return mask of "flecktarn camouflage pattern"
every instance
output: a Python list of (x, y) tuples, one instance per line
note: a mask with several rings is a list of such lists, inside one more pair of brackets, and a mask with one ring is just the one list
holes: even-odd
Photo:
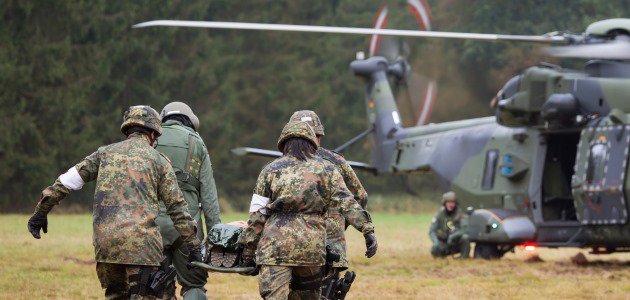
[(259, 294), (265, 299), (275, 300), (276, 299), (291, 299), (314, 300), (320, 299), (321, 292), (318, 288), (308, 289), (299, 289), (293, 288), (299, 286), (308, 286), (317, 285), (322, 278), (321, 267), (300, 267), (270, 266), (266, 265), (261, 267), (259, 278)]
[(314, 111), (308, 110), (295, 111), (288, 122), (294, 122), (298, 121), (307, 122), (314, 130), (317, 136), (318, 135), (324, 136), (324, 127), (318, 115)]
[[(124, 141), (102, 147), (69, 170), (66, 174), (78, 173), (74, 180), (82, 183), (96, 180), (93, 215), (93, 240), (97, 262), (137, 265), (146, 265), (159, 266), (162, 255), (162, 242), (158, 227), (154, 222), (158, 212), (158, 202), (163, 201), (166, 205), (169, 214), (186, 243), (200, 243), (196, 237), (196, 226), (189, 214), (172, 168), (166, 159), (150, 146), (144, 135), (132, 134)], [(63, 175), (43, 191), (41, 199), (36, 208), (37, 212), (47, 213), (73, 189), (79, 189)]]
[(261, 265), (310, 266), (323, 266), (325, 261), (325, 247), (326, 231), (324, 219), (326, 210), (333, 201), (336, 205), (346, 221), (365, 234), (375, 231), (363, 209), (356, 202), (346, 187), (342, 177), (333, 165), (320, 157), (316, 156), (305, 161), (301, 161), (291, 156), (283, 156), (270, 163), (261, 171), (254, 190), (254, 199), (259, 197), (268, 201), (264, 208), (251, 212), (248, 224), (239, 242), (245, 246), (245, 251), (256, 252), (256, 262)]
[(138, 105), (130, 107), (124, 114), (123, 121), (121, 125), (121, 131), (124, 135), (128, 128), (135, 126), (138, 126), (155, 131), (158, 135), (158, 136), (162, 134), (161, 118), (160, 117), (156, 110), (146, 105)]
[[(367, 193), (353, 170), (343, 157), (339, 154), (321, 147), (317, 148), (317, 154), (321, 157), (335, 165), (335, 166), (343, 178), (344, 182), (356, 201), (365, 209), (368, 201)], [(333, 251), (341, 256), (339, 262), (335, 262), (333, 266), (347, 268), (348, 264), (346, 252), (345, 231), (346, 228), (344, 219), (337, 207), (329, 207), (326, 219), (327, 239), (326, 244), (331, 246)], [(289, 122), (306, 122), (312, 127), (317, 135), (324, 136), (324, 127), (319, 117), (314, 111), (308, 110), (301, 110), (293, 113)]]
[[(328, 215), (326, 219), (327, 237), (327, 245), (332, 246), (332, 251), (340, 255), (339, 262), (334, 263), (334, 267), (339, 267), (348, 268), (348, 263), (346, 249), (345, 231), (346, 227), (346, 222), (338, 207), (332, 206), (328, 210)], [(332, 151), (319, 147), (317, 150), (317, 155), (334, 164), (341, 175), (347, 187), (353, 196), (354, 200), (365, 210), (368, 200), (368, 196), (360, 181), (355, 173), (342, 156)]]
[(309, 124), (305, 122), (298, 121), (296, 122), (290, 122), (285, 125), (279, 138), (277, 144), (278, 149), (281, 151), (284, 146), (284, 142), (290, 138), (301, 138), (305, 139), (311, 143), (317, 148), (319, 145), (319, 143), (312, 128)]

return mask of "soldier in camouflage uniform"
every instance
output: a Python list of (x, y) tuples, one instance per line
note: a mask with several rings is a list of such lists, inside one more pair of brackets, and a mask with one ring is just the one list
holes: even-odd
[(181, 192), (177, 185), (175, 174), (167, 158), (159, 154), (152, 146), (162, 131), (160, 119), (156, 111), (148, 106), (132, 106), (125, 113), (121, 131), (128, 137), (124, 141), (101, 147), (58, 178), (53, 185), (43, 190), (34, 214), (28, 221), (28, 229), (36, 239), (40, 238), (40, 229), (47, 233), (47, 213), (72, 191), (81, 189), (85, 182), (96, 180), (93, 214), (93, 244), (95, 248), (97, 273), (107, 299), (155, 299), (148, 287), (150, 276), (160, 265), (162, 254), (162, 240), (155, 219), (158, 213), (158, 202), (164, 202), (168, 208), (167, 212), (191, 253), (188, 257), (189, 261), (201, 260), (200, 243), (196, 235), (196, 225), (189, 214)]
[[(198, 224), (198, 238), (203, 241), (204, 234), (201, 224), (203, 213), (205, 221), (206, 231), (209, 232), (212, 226), (221, 222), (216, 188), (210, 158), (206, 146), (197, 132), (199, 128), (199, 120), (187, 104), (180, 102), (172, 102), (165, 106), (161, 112), (163, 132), (158, 141), (156, 149), (170, 159), (180, 188), (188, 205), (189, 212)], [(197, 268), (189, 269), (186, 266), (187, 259), (186, 255), (187, 250), (180, 236), (166, 212), (166, 207), (161, 203), (159, 217), (155, 220), (160, 227), (164, 248), (164, 252), (177, 271), (179, 283), (183, 286), (180, 292), (184, 299), (206, 299), (204, 285), (206, 284), (208, 275), (207, 271)], [(168, 284), (167, 293), (167, 298), (175, 299), (175, 284), (174, 280)]]
[[(332, 206), (328, 208), (326, 221), (327, 235), (327, 245), (331, 246), (332, 251), (340, 255), (340, 262), (335, 262), (333, 266), (336, 270), (327, 275), (323, 282), (324, 291), (331, 280), (337, 280), (339, 276), (339, 272), (348, 269), (348, 264), (345, 235), (346, 221), (340, 212), (338, 207)], [(347, 187), (353, 196), (355, 201), (365, 209), (368, 201), (368, 195), (354, 171), (342, 155), (320, 146), (317, 150), (317, 154), (334, 165), (342, 176)], [(297, 111), (291, 116), (290, 121), (303, 121), (308, 123), (315, 131), (318, 141), (321, 142), (321, 138), (325, 135), (324, 131), (324, 127), (319, 117), (315, 112), (308, 110)]]
[(459, 208), (455, 193), (451, 191), (442, 195), (442, 202), (443, 206), (433, 219), (430, 228), (429, 234), (433, 245), (431, 249), (431, 254), (435, 257), (443, 257), (457, 253), (460, 253), (460, 258), (469, 258), (470, 246), (468, 235), (465, 216)]
[(364, 234), (368, 248), (366, 256), (371, 257), (376, 253), (377, 245), (373, 226), (366, 212), (357, 204), (334, 165), (315, 154), (318, 144), (314, 131), (307, 122), (289, 122), (284, 128), (278, 142), (278, 149), (283, 152), (283, 156), (273, 161), (263, 168), (256, 184), (250, 207), (250, 220), (239, 241), (244, 246), (243, 259), (251, 265), (256, 254), (255, 263), (260, 266), (259, 285), (260, 295), (266, 299), (319, 299), (325, 254), (326, 233), (325, 216), (327, 208), (333, 203), (348, 222)]

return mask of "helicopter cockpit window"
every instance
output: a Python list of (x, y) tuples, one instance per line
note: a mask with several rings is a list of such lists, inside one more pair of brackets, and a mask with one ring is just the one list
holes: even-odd
[(606, 159), (608, 152), (608, 147), (604, 144), (599, 143), (591, 146), (590, 151), (588, 166), (586, 174), (586, 180), (591, 184), (601, 184), (605, 176)]
[(495, 149), (489, 150), (486, 154), (485, 164), (483, 174), (482, 182), (482, 186), (481, 186), (483, 190), (488, 190), (493, 188), (494, 180), (495, 176), (499, 153), (499, 151)]

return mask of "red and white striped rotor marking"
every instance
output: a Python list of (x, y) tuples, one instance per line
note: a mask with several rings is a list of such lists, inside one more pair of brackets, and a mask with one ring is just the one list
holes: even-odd
[[(387, 6), (381, 6), (377, 14), (373, 28), (378, 29), (383, 29), (386, 25), (389, 18)], [(372, 35), (369, 42), (368, 53), (369, 51), (369, 57), (375, 56), (378, 51), (378, 48), (380, 40), (381, 39), (379, 35)]]
[(415, 16), (418, 21), (420, 28), (426, 31), (430, 31), (431, 27), (432, 15), (426, 0), (407, 0), (408, 6), (408, 10)]
[(437, 95), (437, 85), (435, 81), (431, 80), (428, 84), (425, 90), (424, 98), (421, 106), (418, 112), (416, 125), (425, 125), (429, 122), (429, 118)]

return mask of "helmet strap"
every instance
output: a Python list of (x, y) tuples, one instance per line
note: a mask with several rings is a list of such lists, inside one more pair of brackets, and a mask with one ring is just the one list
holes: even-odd
[(155, 131), (151, 131), (149, 139), (150, 139), (149, 141), (150, 145), (154, 148), (156, 148), (157, 144), (157, 139)]
[(144, 134), (145, 137), (148, 143), (154, 148), (156, 148), (157, 144), (157, 139), (155, 136), (155, 131), (151, 130), (149, 134)]

